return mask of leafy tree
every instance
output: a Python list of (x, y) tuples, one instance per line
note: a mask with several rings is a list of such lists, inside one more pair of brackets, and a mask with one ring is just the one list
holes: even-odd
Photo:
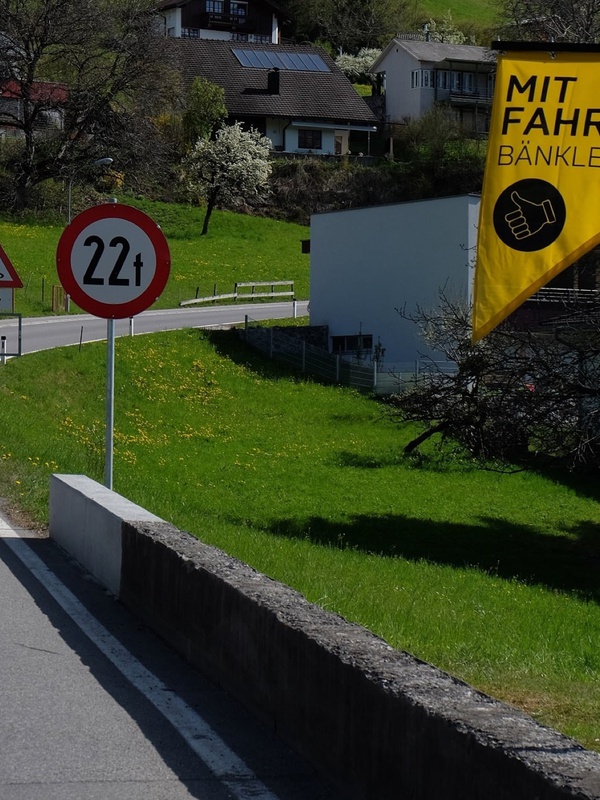
[(400, 29), (407, 28), (407, 22), (413, 13), (414, 5), (405, 0), (284, 0), (283, 4), (294, 18), (296, 39), (320, 40), (329, 41), (337, 52), (357, 53), (361, 48), (379, 47), (387, 43)]
[(504, 0), (502, 7), (502, 15), (507, 28), (507, 38), (526, 40), (541, 40), (551, 42), (596, 43), (600, 35), (600, 0), (538, 0)]
[(600, 469), (600, 330), (589, 308), (564, 307), (563, 323), (536, 330), (509, 320), (475, 344), (471, 340), (471, 310), (464, 304), (453, 301), (442, 294), (439, 308), (432, 311), (421, 308), (409, 316), (420, 327), (424, 341), (451, 364), (451, 368), (439, 369), (439, 362), (430, 361), (416, 385), (394, 398), (393, 404), (402, 419), (424, 422), (426, 429), (406, 446), (405, 451), (410, 453), (436, 434), (459, 443), (475, 457), (484, 461), (496, 460), (528, 466), (534, 455), (573, 469)]
[(225, 126), (218, 131), (214, 140), (199, 139), (185, 162), (184, 168), (188, 186), (191, 193), (206, 200), (206, 208), (201, 235), (206, 235), (211, 215), (217, 204), (236, 204), (253, 196), (257, 197), (266, 191), (271, 170), (270, 155), (271, 141), (254, 129), (245, 132), (239, 122), (229, 126)]
[(196, 77), (193, 81), (188, 94), (186, 108), (183, 117), (183, 131), (186, 144), (191, 146), (200, 138), (207, 139), (211, 137), (227, 116), (227, 111), (224, 100), (224, 89), (202, 77)]
[[(167, 40), (158, 31), (152, 0), (5, 0), (0, 6), (0, 29), (2, 33), (0, 52), (0, 79), (9, 87), (18, 103), (2, 105), (2, 118), (20, 134), (4, 156), (5, 168), (11, 176), (12, 197), (6, 199), (14, 207), (24, 207), (34, 186), (49, 178), (73, 174), (75, 169), (104, 155), (117, 156), (116, 148), (121, 148), (131, 162), (120, 166), (130, 166), (139, 146), (138, 121), (149, 117), (165, 99)], [(53, 116), (62, 118), (61, 125), (46, 124)], [(152, 152), (144, 136), (146, 163)]]
[(439, 104), (426, 111), (421, 117), (409, 120), (401, 131), (400, 138), (408, 153), (413, 158), (418, 158), (421, 163), (433, 167), (440, 166), (448, 151), (450, 143), (464, 141), (466, 138), (466, 134), (453, 110), (448, 106)]

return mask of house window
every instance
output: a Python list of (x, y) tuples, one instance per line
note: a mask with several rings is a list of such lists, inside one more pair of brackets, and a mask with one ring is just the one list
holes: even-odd
[(441, 90), (448, 90), (450, 86), (450, 73), (446, 70), (439, 70), (437, 73), (437, 88)]
[(237, 19), (237, 21), (242, 22), (246, 20), (247, 14), (247, 2), (240, 2), (232, 0), (230, 4), (230, 10), (232, 18)]
[(298, 148), (301, 149), (320, 150), (322, 147), (322, 131), (311, 129), (298, 129)]
[(224, 9), (224, 5), (223, 0), (206, 0), (206, 12), (211, 13), (218, 14), (222, 14)]
[(433, 88), (435, 85), (435, 70), (423, 69), (421, 70), (413, 70), (411, 73), (411, 88)]
[(372, 335), (360, 334), (359, 335), (337, 336), (333, 336), (331, 340), (332, 348), (332, 352), (340, 355), (344, 354), (371, 353), (373, 349), (373, 339)]
[(457, 92), (466, 93), (473, 93), (475, 85), (475, 73), (469, 72), (457, 72), (452, 72), (452, 90)]
[(231, 37), (232, 41), (244, 42), (248, 42), (248, 35), (247, 33), (239, 32), (232, 32)]

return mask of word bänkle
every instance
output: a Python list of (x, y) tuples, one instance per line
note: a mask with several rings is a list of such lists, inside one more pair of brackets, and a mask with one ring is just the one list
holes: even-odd
[(600, 168), (600, 146), (590, 146), (590, 147), (551, 145), (544, 147), (540, 145), (531, 146), (529, 142), (525, 142), (519, 148), (512, 145), (499, 145), (497, 166), (508, 166), (522, 164), (527, 164), (531, 166), (559, 166)]

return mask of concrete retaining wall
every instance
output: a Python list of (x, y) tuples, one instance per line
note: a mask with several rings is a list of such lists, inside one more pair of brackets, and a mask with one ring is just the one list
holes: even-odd
[[(600, 798), (600, 757), (518, 711), (496, 701), (435, 668), (394, 649), (368, 631), (307, 602), (300, 594), (179, 530), (83, 476), (52, 476), (50, 535), (106, 584), (124, 603), (205, 674), (243, 702), (350, 797), (365, 800), (412, 798), (419, 800), (554, 800), (569, 798)], [(121, 518), (120, 533), (115, 534), (115, 519)]]

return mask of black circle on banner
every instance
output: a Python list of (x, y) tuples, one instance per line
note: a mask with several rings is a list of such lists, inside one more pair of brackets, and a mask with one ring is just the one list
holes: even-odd
[(494, 208), (493, 221), (496, 233), (502, 242), (512, 249), (524, 252), (531, 252), (543, 249), (554, 242), (562, 232), (566, 219), (566, 207), (563, 197), (556, 187), (546, 181), (539, 179), (523, 179), (512, 184), (499, 195)]

